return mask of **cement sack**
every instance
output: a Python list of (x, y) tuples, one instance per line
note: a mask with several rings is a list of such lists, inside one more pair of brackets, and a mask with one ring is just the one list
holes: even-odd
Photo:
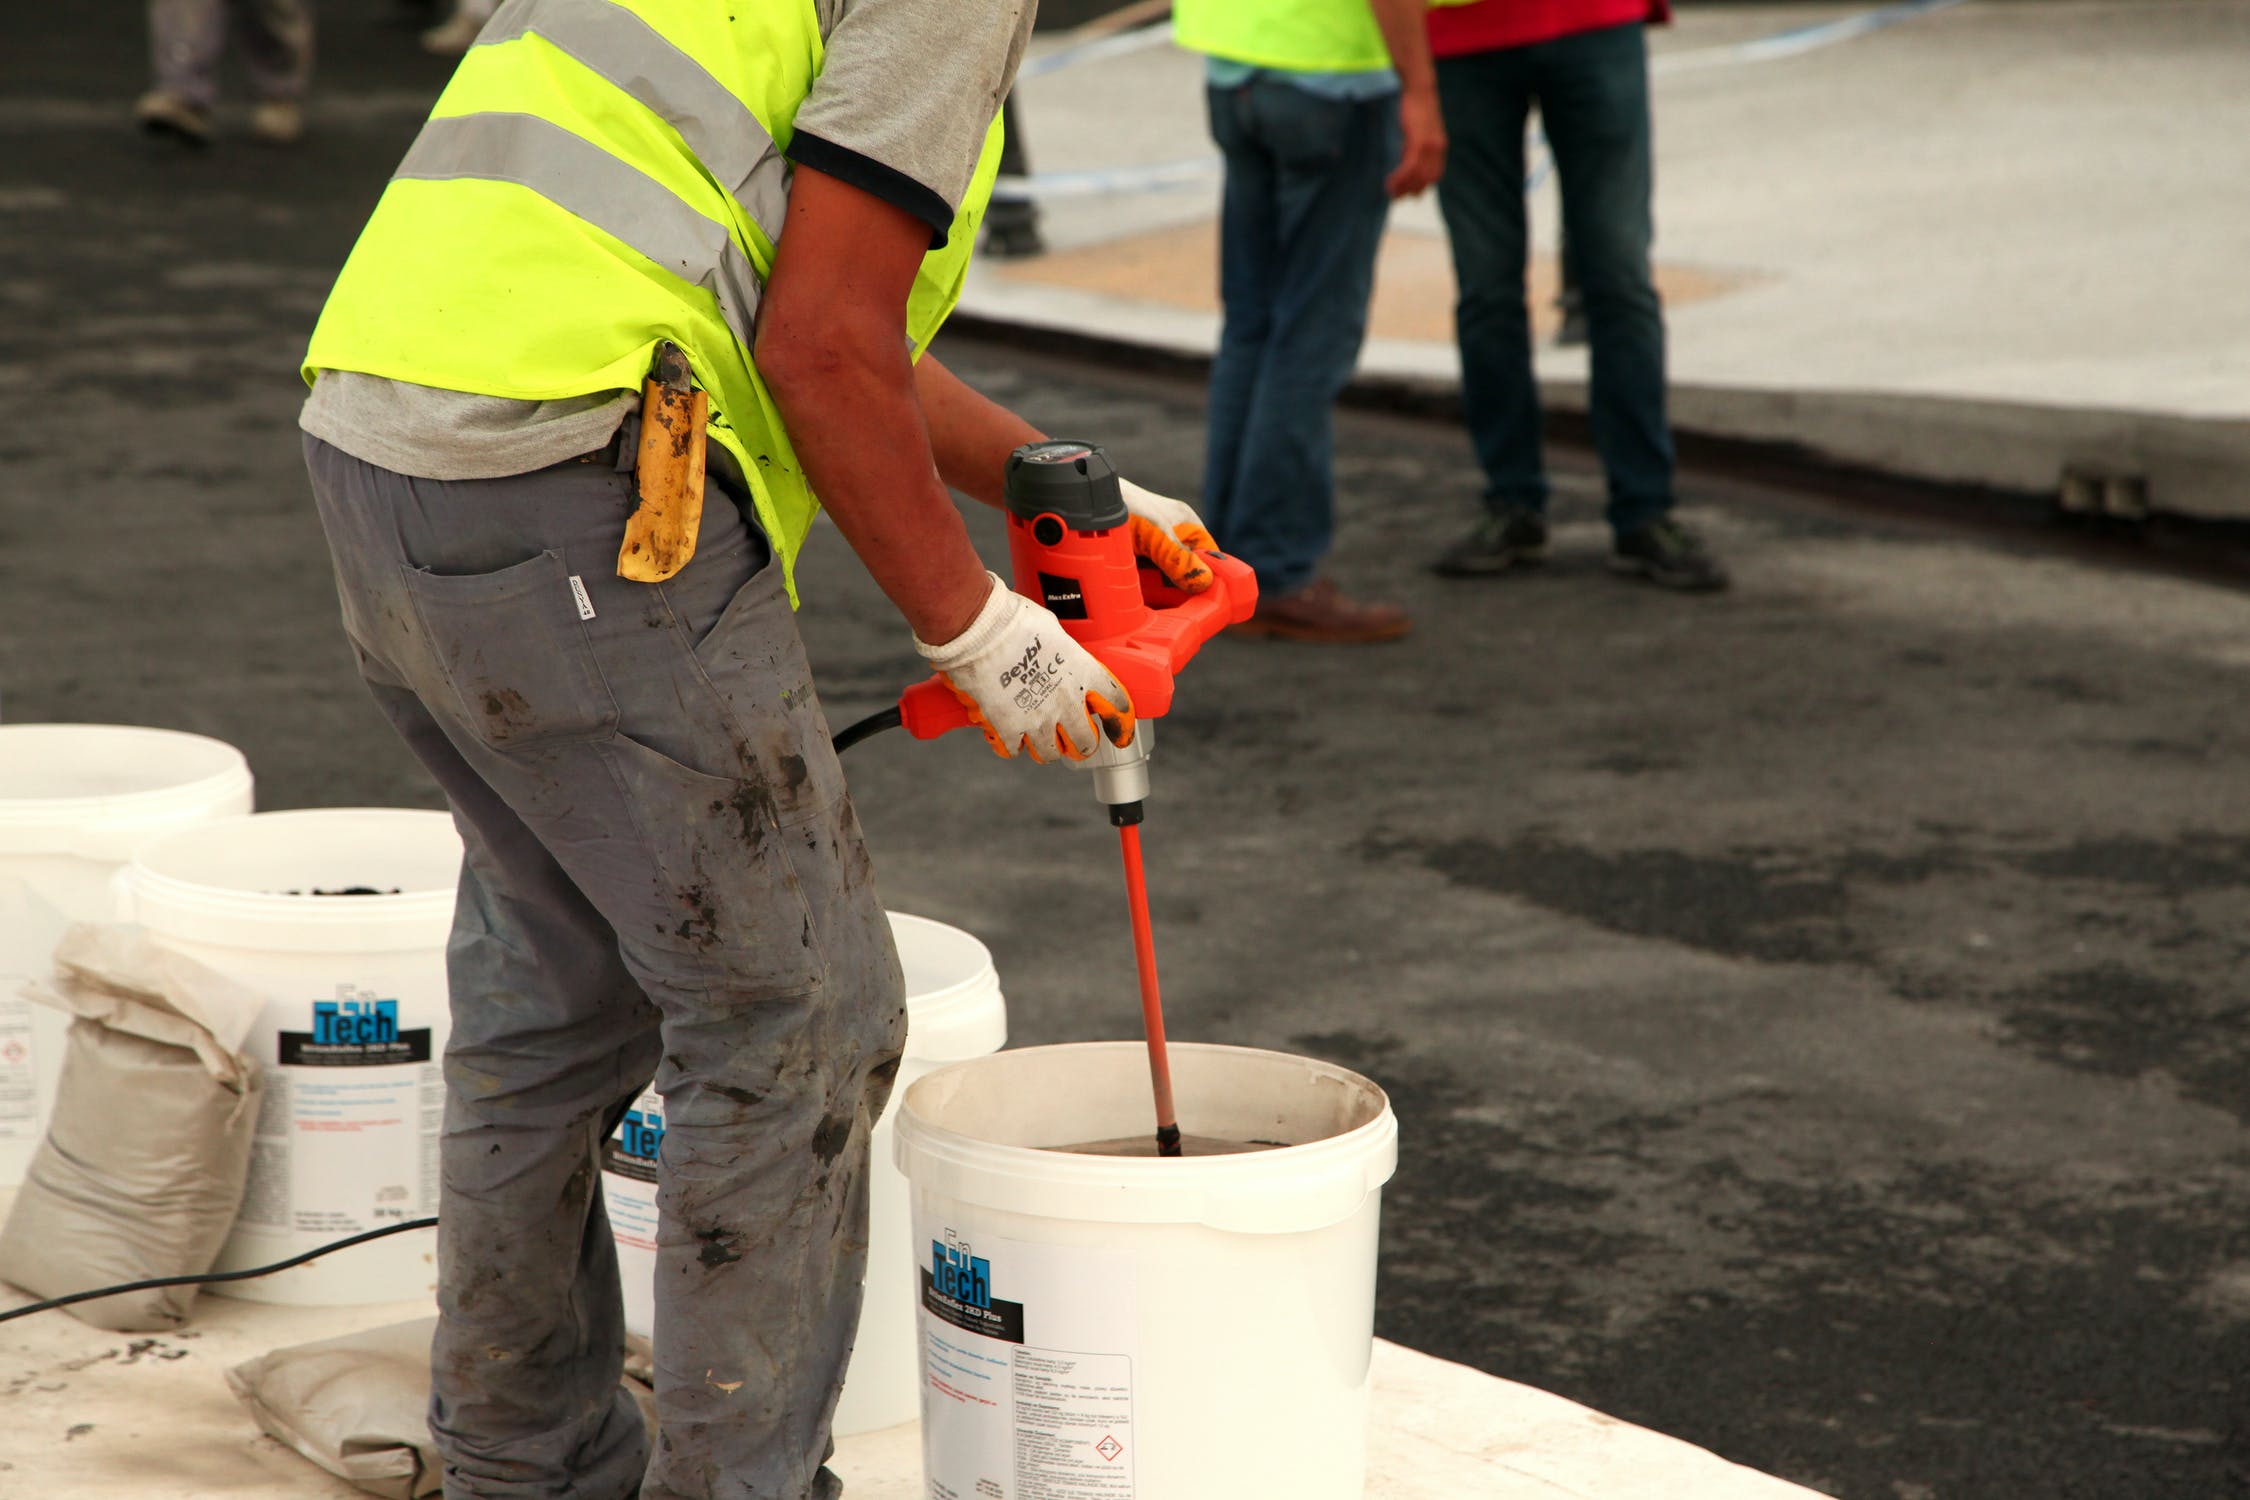
[[(150, 941), (136, 927), (80, 925), (69, 928), (55, 950), (52, 979), (24, 987), (24, 996), (73, 1014), (53, 1116), (0, 1235), (0, 1278), (42, 1299), (129, 1281), (203, 1273), (211, 1268), (240, 1208), (262, 1088), (258, 1069), (239, 1049), (264, 1005), (259, 994)], [(170, 1331), (185, 1322), (197, 1288), (179, 1286), (76, 1303), (67, 1311), (94, 1326), (123, 1331)]]
[(392, 1500), (416, 1500), (441, 1493), (442, 1467), (427, 1429), (431, 1346), (437, 1319), (427, 1318), (277, 1350), (227, 1370), (226, 1380), (262, 1430), (328, 1472), (365, 1491)]
[[(332, 1475), (384, 1500), (419, 1500), (441, 1493), (442, 1464), (429, 1436), (430, 1350), (437, 1319), (426, 1318), (323, 1341), (280, 1349), (228, 1370), (226, 1379), (264, 1431)], [(645, 1347), (637, 1361), (629, 1347), (625, 1384), (638, 1400), (653, 1433), (653, 1397), (640, 1375), (647, 1371)]]

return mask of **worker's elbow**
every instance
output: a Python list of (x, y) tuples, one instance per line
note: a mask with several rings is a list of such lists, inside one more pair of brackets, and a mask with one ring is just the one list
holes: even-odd
[(752, 353), (759, 372), (780, 405), (816, 401), (911, 377), (911, 364), (906, 358), (903, 329), (885, 330), (877, 320), (834, 315), (814, 316), (787, 306), (770, 307), (761, 318)]
[(769, 306), (759, 320), (753, 354), (758, 373), (779, 402), (787, 406), (796, 394), (813, 392), (835, 381), (844, 362), (843, 353), (835, 344), (819, 337), (818, 330), (783, 310)]

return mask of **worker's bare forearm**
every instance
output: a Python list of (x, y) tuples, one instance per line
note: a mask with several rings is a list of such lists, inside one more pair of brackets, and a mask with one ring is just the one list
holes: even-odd
[(915, 380), (938, 472), (947, 484), (981, 502), (996, 506), (1002, 503), (1006, 460), (1019, 446), (1042, 441), (1046, 435), (1018, 415), (970, 388), (932, 355), (925, 353), (915, 367)]
[(1436, 86), (1434, 65), (1427, 35), (1428, 0), (1368, 0), (1403, 88), (1409, 92), (1434, 91)]
[(818, 342), (760, 336), (756, 359), (787, 425), (797, 458), (838, 529), (919, 638), (936, 644), (952, 640), (972, 622), (990, 590), (983, 564), (970, 541), (964, 523), (934, 467), (912, 368), (902, 345), (855, 341), (831, 325)]
[(780, 411), (805, 474), (845, 538), (920, 639), (933, 645), (952, 641), (972, 623), (991, 592), (989, 580), (935, 464), (905, 333), (907, 300), (929, 245), (929, 226), (913, 215), (817, 169), (800, 166), (792, 181), (789, 208), (758, 317), (754, 359)]

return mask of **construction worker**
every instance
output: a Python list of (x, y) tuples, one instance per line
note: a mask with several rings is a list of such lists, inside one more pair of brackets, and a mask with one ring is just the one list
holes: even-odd
[(287, 146), (299, 141), (305, 129), (304, 104), (314, 65), (315, 24), (309, 0), (148, 0), (153, 86), (136, 103), (135, 116), (145, 133), (189, 146), (208, 146), (213, 134), (213, 114), (218, 100), (221, 63), (231, 36), (242, 73), (255, 99), (249, 121), (251, 138), (265, 145)]
[(1386, 641), (1408, 634), (1411, 619), (1397, 606), (1350, 598), (1321, 570), (1334, 533), (1333, 407), (1358, 361), (1389, 198), (1418, 194), (1439, 177), (1445, 158), (1445, 134), (1422, 16), (1426, 0), (1179, 0), (1173, 15), (1179, 45), (1207, 54), (1208, 114), (1226, 165), (1221, 221), (1222, 333), (1212, 368), (1203, 503), (1223, 544), (1258, 572), (1260, 605), (1236, 633), (1335, 643)]
[(1438, 193), (1459, 286), (1456, 319), (1466, 420), (1486, 483), (1482, 512), (1471, 530), (1439, 554), (1432, 567), (1446, 577), (1494, 576), (1543, 561), (1548, 549), (1548, 480), (1525, 297), (1526, 246), (1525, 132), (1534, 104), (1554, 157), (1562, 207), (1565, 280), (1579, 298), (1589, 356), (1589, 418), (1607, 481), (1614, 570), (1683, 592), (1726, 588), (1729, 575), (1699, 535), (1673, 517), (1675, 452), (1666, 412), (1665, 326), (1651, 267), (1653, 159), (1645, 26), (1670, 19), (1670, 0), (1435, 0), (1427, 21), (1452, 157)]
[[(897, 956), (791, 613), (797, 554), (820, 502), (1002, 755), (1076, 759), (1135, 733), (1127, 695), (1045, 610), (985, 571), (946, 485), (997, 504), (1007, 455), (1039, 432), (971, 391), (924, 351), (955, 300), (1001, 150), (996, 118), (1030, 28), (1031, 0), (668, 0), (510, 0), (481, 32), (388, 187), (336, 284), (306, 354), (305, 451), (353, 648), (376, 702), (445, 792), (467, 846), (453, 939), (431, 1421), (449, 1500), (471, 1497), (834, 1497), (829, 1427), (860, 1305), (868, 1138), (898, 1065), (905, 1021)], [(652, 1451), (618, 1379), (623, 1332), (612, 1243), (597, 1186), (597, 1148), (651, 1075), (665, 1098), (655, 1336), (659, 1436)], [(1189, 507), (1127, 487), (1143, 550), (1180, 579), (1200, 569), (1177, 536), (1202, 537)]]

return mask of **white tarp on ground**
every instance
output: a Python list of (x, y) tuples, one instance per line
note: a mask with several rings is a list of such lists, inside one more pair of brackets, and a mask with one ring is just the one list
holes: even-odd
[[(273, 1349), (429, 1314), (427, 1303), (328, 1309), (272, 1306), (212, 1297), (199, 1302), (192, 1326), (177, 1333), (140, 1337), (103, 1332), (54, 1313), (0, 1325), (0, 1493), (52, 1500), (311, 1500), (345, 1500), (359, 1493), (263, 1433), (227, 1386), (225, 1369)], [(1383, 1343), (1376, 1357), (1376, 1415), (1368, 1500), (1811, 1500), (1813, 1492), (1727, 1462), (1701, 1449), (1609, 1418), (1562, 1398)], [(917, 1434), (911, 1426), (844, 1441), (836, 1461), (852, 1500), (923, 1500)]]

